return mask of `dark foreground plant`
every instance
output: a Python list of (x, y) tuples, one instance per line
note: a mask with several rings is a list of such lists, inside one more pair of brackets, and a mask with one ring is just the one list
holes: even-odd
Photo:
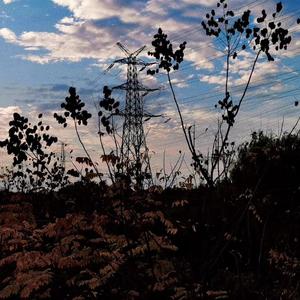
[(242, 149), (242, 160), (237, 162), (238, 178), (245, 178), (250, 171), (259, 178), (253, 183), (241, 182), (221, 184), (218, 189), (201, 188), (192, 190), (152, 188), (146, 191), (134, 192), (120, 181), (109, 187), (104, 185), (101, 189), (94, 183), (78, 183), (53, 194), (40, 193), (33, 200), (31, 195), (1, 193), (0, 220), (0, 299), (95, 299), (99, 298), (110, 299), (241, 299), (241, 294), (244, 299), (298, 299), (300, 295), (299, 280), (300, 263), (299, 248), (300, 233), (299, 214), (299, 176), (288, 186), (280, 186), (279, 190), (266, 184), (270, 173), (277, 174), (282, 172), (282, 167), (288, 165), (286, 175), (291, 171), (291, 176), (299, 174), (299, 159), (295, 160), (299, 151), (299, 136), (286, 136), (279, 139), (256, 134), (248, 146)]
[[(283, 8), (281, 1), (276, 6), (275, 11), (271, 18), (263, 8), (261, 17), (256, 18), (256, 24), (252, 22), (253, 17), (250, 10), (244, 11), (241, 16), (236, 16), (234, 11), (230, 10), (226, 1), (222, 0), (217, 4), (217, 8), (206, 15), (206, 19), (201, 22), (207, 36), (211, 36), (218, 40), (224, 49), (220, 49), (226, 57), (224, 98), (218, 101), (217, 105), (222, 111), (223, 122), (221, 124), (222, 135), (218, 142), (220, 146), (215, 148), (211, 161), (210, 177), (214, 179), (214, 174), (217, 167), (229, 144), (228, 140), (230, 131), (234, 124), (251, 82), (258, 60), (263, 53), (269, 62), (274, 60), (274, 52), (281, 50), (286, 50), (291, 41), (291, 37), (288, 30), (284, 27), (279, 18)], [(232, 60), (236, 60), (243, 51), (253, 55), (253, 59), (250, 65), (250, 70), (241, 95), (234, 97), (238, 100), (233, 101), (232, 88), (230, 80)], [(214, 180), (214, 182), (220, 179), (220, 174)], [(226, 127), (223, 133), (223, 127)], [(226, 169), (227, 165), (222, 167)]]
[[(258, 61), (262, 54), (266, 55), (268, 61), (274, 61), (273, 51), (286, 50), (291, 41), (291, 37), (278, 18), (283, 8), (281, 1), (276, 5), (276, 9), (270, 20), (265, 10), (262, 10), (262, 16), (256, 19), (257, 25), (253, 23), (253, 18), (250, 10), (245, 11), (241, 16), (236, 16), (234, 12), (228, 8), (227, 1), (223, 0), (217, 3), (217, 9), (206, 14), (206, 20), (201, 22), (207, 36), (211, 36), (218, 40), (222, 46), (221, 50), (226, 58), (225, 77), (224, 98), (215, 105), (222, 110), (222, 121), (218, 127), (218, 133), (213, 146), (214, 151), (210, 158), (205, 158), (204, 155), (195, 149), (195, 144), (191, 132), (192, 126), (188, 126), (184, 123), (183, 118), (174, 90), (170, 76), (171, 70), (179, 70), (179, 65), (183, 60), (186, 42), (180, 44), (179, 49), (174, 52), (172, 43), (167, 38), (167, 36), (160, 28), (154, 38), (152, 43), (154, 51), (148, 53), (159, 61), (157, 70), (149, 70), (148, 73), (152, 75), (159, 72), (161, 69), (167, 72), (168, 80), (180, 120), (182, 128), (188, 148), (192, 155), (193, 163), (195, 169), (211, 187), (225, 175), (226, 177), (228, 173), (229, 164), (233, 161), (224, 157), (230, 155), (229, 144), (229, 134), (235, 122), (246, 95)], [(251, 66), (248, 77), (242, 92), (235, 102), (233, 101), (230, 84), (231, 66), (231, 61), (236, 60), (242, 51), (246, 51), (254, 57)], [(223, 170), (216, 173), (216, 169), (220, 170), (220, 164)]]
[(194, 162), (195, 169), (200, 172), (209, 185), (212, 185), (207, 169), (203, 164), (203, 156), (198, 154), (195, 148), (195, 145), (191, 136), (191, 127), (187, 128), (184, 122), (177, 98), (175, 93), (170, 75), (171, 70), (175, 71), (179, 69), (179, 64), (183, 61), (184, 55), (184, 51), (186, 46), (186, 42), (183, 42), (176, 51), (173, 50), (173, 46), (169, 40), (167, 39), (167, 35), (163, 33), (162, 29), (158, 28), (158, 33), (154, 35), (154, 39), (152, 43), (154, 50), (153, 52), (149, 51), (148, 54), (155, 57), (159, 63), (157, 69), (153, 70), (148, 70), (147, 74), (153, 75), (159, 72), (160, 68), (167, 72), (168, 81), (180, 120), (181, 125), (188, 148), (192, 155), (192, 158)]
[(34, 189), (55, 189), (62, 186), (67, 180), (64, 168), (61, 163), (58, 155), (49, 149), (58, 141), (57, 137), (53, 136), (48, 133), (50, 126), (43, 124), (42, 118), (42, 114), (39, 114), (39, 122), (34, 125), (28, 121), (28, 118), (26, 118), (17, 113), (13, 113), (13, 120), (8, 123), (10, 127), (8, 131), (9, 137), (3, 141), (0, 142), (0, 146), (6, 148), (8, 155), (12, 155), (13, 159), (13, 166), (18, 169), (12, 174), (14, 181), (12, 182), (19, 181), (17, 185), (21, 190), (26, 191)]
[[(87, 163), (92, 166), (94, 170), (100, 181), (102, 181), (102, 174), (99, 172), (95, 162), (92, 159), (83, 142), (79, 133), (78, 126), (82, 124), (86, 126), (88, 124), (88, 120), (93, 116), (86, 110), (84, 110), (85, 104), (79, 97), (76, 93), (76, 88), (70, 86), (69, 91), (70, 96), (65, 98), (65, 102), (62, 103), (61, 106), (65, 111), (63, 115), (60, 115), (54, 112), (54, 117), (60, 125), (61, 123), (65, 129), (68, 125), (67, 120), (70, 119), (73, 121), (75, 131), (78, 139), (87, 157), (86, 158)], [(76, 170), (73, 172), (77, 174)]]

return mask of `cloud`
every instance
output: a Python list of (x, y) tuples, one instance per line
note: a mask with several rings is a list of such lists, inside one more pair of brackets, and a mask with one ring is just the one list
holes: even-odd
[(7, 107), (0, 107), (0, 114), (1, 118), (0, 118), (2, 121), (2, 117), (9, 115), (10, 117), (13, 113), (17, 112), (19, 113), (21, 112), (21, 108), (18, 106), (9, 106)]
[[(190, 4), (183, 2), (167, 2), (159, 0), (150, 0), (144, 3), (118, 0), (52, 0), (55, 4), (66, 8), (71, 12), (71, 16), (66, 16), (55, 25), (57, 32), (24, 32), (17, 36), (13, 31), (8, 28), (4, 28), (0, 29), (0, 36), (10, 43), (16, 44), (24, 48), (29, 53), (23, 53), (20, 57), (36, 63), (42, 64), (66, 60), (69, 61), (79, 61), (86, 58), (91, 59), (102, 60), (112, 59), (120, 54), (119, 50), (114, 46), (117, 41), (126, 39), (126, 43), (134, 48), (137, 48), (144, 44), (149, 45), (153, 35), (156, 31), (158, 27), (162, 27), (171, 37), (179, 32), (191, 29), (191, 24), (183, 22), (180, 17), (170, 15), (170, 9), (178, 9)], [(205, 60), (203, 55), (204, 51), (189, 51), (185, 59), (195, 62), (200, 59)], [(96, 22), (100, 20), (118, 18), (122, 24), (117, 27), (106, 25), (100, 25)], [(212, 64), (205, 64), (207, 68), (211, 68)], [(38, 51), (43, 51), (42, 55)]]
[[(208, 58), (218, 52), (212, 48), (208, 48), (208, 39), (200, 30), (195, 30), (196, 23), (190, 23), (181, 16), (192, 9), (202, 13), (206, 8), (216, 4), (214, 0), (188, 0), (176, 1), (150, 0), (143, 2), (119, 0), (52, 0), (56, 5), (67, 8), (72, 15), (66, 16), (55, 25), (57, 32), (25, 32), (17, 36), (14, 32), (7, 28), (0, 29), (0, 36), (8, 42), (21, 46), (27, 51), (19, 57), (30, 61), (43, 64), (47, 63), (67, 60), (76, 62), (86, 58), (104, 61), (119, 55), (119, 51), (114, 45), (116, 41), (126, 39), (126, 43), (137, 48), (143, 44), (150, 44), (152, 36), (160, 25), (171, 38), (185, 31), (187, 32), (181, 36), (189, 42), (186, 50), (185, 59), (191, 62), (196, 69), (202, 68), (211, 70), (215, 67)], [(261, 9), (261, 5), (247, 5), (240, 0), (232, 0), (231, 5), (235, 7), (249, 8), (258, 13)], [(117, 28), (107, 24), (99, 24), (98, 21), (111, 19), (117, 18), (121, 23)], [(274, 4), (272, 0), (267, 6)], [(177, 9), (177, 14), (171, 13)], [(199, 46), (206, 46), (199, 50)], [(43, 51), (42, 55), (39, 51)]]
[(173, 85), (176, 85), (177, 88), (185, 88), (189, 86), (188, 82), (186, 82), (186, 80), (189, 80), (193, 78), (195, 76), (192, 74), (188, 76), (185, 79), (185, 80), (183, 78), (179, 79), (181, 78), (174, 78), (172, 81)]
[(6, 4), (10, 4), (14, 2), (16, 0), (3, 0), (3, 3)]
[(205, 82), (211, 84), (223, 86), (224, 85), (226, 81), (225, 76), (219, 75), (204, 75), (200, 77), (200, 81)]
[(168, 2), (165, 1), (163, 4), (161, 0), (149, 0), (148, 2), (147, 0), (146, 10), (153, 13), (160, 15), (167, 15), (168, 13)]
[(17, 38), (14, 32), (7, 28), (0, 28), (0, 35), (2, 38), (8, 42), (12, 43), (16, 43), (17, 42)]
[[(286, 84), (283, 82), (277, 81), (276, 74), (279, 74), (283, 72), (292, 72), (291, 68), (284, 66), (280, 59), (276, 58), (274, 62), (269, 62), (263, 53), (260, 57), (256, 64), (254, 72), (251, 79), (251, 86), (258, 84), (262, 82), (267, 82), (271, 75), (273, 79), (274, 86), (269, 89), (267, 89), (264, 85), (262, 89), (267, 93), (273, 90), (279, 91), (280, 88), (286, 87)], [(241, 91), (241, 87), (245, 86), (249, 78), (256, 54), (253, 52), (249, 52), (245, 51), (240, 53), (236, 60), (230, 60), (229, 77), (229, 87), (234, 89), (238, 86)], [(200, 81), (219, 86), (225, 86), (225, 76), (226, 64), (224, 61), (222, 70), (217, 75), (215, 73), (200, 76)]]
[(199, 5), (207, 7), (211, 7), (216, 5), (216, 1), (214, 0), (183, 0), (183, 2), (190, 5), (190, 4)]
[(134, 20), (138, 19), (139, 15), (138, 11), (128, 6), (122, 5), (122, 9), (120, 9), (120, 2), (112, 0), (52, 0), (55, 4), (66, 7), (72, 12), (75, 17), (84, 20), (97, 20), (106, 19), (114, 17), (120, 18), (123, 22), (128, 23), (134, 22)]
[(7, 132), (8, 128), (9, 125), (8, 125), (12, 118), (13, 113), (18, 112), (16, 113), (21, 113), (22, 111), (22, 109), (18, 106), (8, 106), (6, 107), (0, 107), (0, 140), (5, 139), (6, 137)]
[[(119, 48), (115, 45), (117, 41), (125, 39), (121, 37), (126, 35), (126, 43), (134, 50), (144, 44), (150, 44), (151, 36), (157, 30), (148, 29), (152, 34), (146, 34), (143, 27), (136, 30), (131, 30), (125, 27), (100, 27), (93, 21), (79, 21), (72, 18), (65, 18), (56, 24), (57, 32), (33, 32), (35, 31), (24, 32), (17, 36), (13, 31), (8, 28), (0, 28), (0, 35), (6, 42), (18, 45), (22, 47), (29, 52), (19, 56), (22, 58), (34, 62), (42, 64), (53, 62), (66, 61), (78, 62), (84, 59), (94, 59), (102, 62), (109, 59), (113, 59), (122, 55)], [(174, 31), (184, 28), (184, 23), (183, 25), (171, 19), (161, 21), (161, 25), (170, 28)], [(38, 51), (43, 51), (42, 55)]]
[[(23, 47), (28, 50), (33, 48), (36, 51), (45, 50), (49, 53), (43, 54), (24, 54), (21, 57), (30, 61), (43, 64), (44, 63), (55, 62), (64, 60), (73, 61), (79, 61), (83, 59), (91, 58), (93, 59), (108, 58), (108, 49), (112, 47), (118, 39), (118, 35), (114, 28), (101, 28), (96, 26), (91, 22), (87, 22), (81, 23), (57, 23), (58, 33), (48, 32), (24, 32), (17, 37), (10, 29), (6, 28), (0, 29), (0, 36), (10, 43), (16, 44)], [(119, 29), (117, 33), (121, 33)]]

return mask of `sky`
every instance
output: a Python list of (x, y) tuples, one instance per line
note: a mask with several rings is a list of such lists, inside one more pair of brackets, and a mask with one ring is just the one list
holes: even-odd
[[(147, 55), (152, 39), (158, 28), (162, 28), (176, 47), (183, 41), (187, 42), (184, 60), (179, 71), (171, 73), (172, 79), (186, 125), (195, 125), (197, 147), (206, 154), (210, 148), (220, 113), (214, 106), (223, 96), (225, 79), (223, 45), (204, 34), (201, 23), (207, 12), (216, 7), (216, 0), (150, 0), (146, 1), (118, 0), (0, 0), (0, 139), (6, 139), (8, 124), (13, 112), (19, 112), (34, 120), (39, 112), (43, 112), (45, 121), (52, 125), (52, 132), (80, 154), (81, 151), (72, 128), (62, 129), (53, 119), (53, 112), (60, 112), (60, 104), (68, 94), (68, 87), (74, 86), (92, 114), (96, 117), (95, 103), (99, 102), (104, 84), (113, 87), (126, 81), (126, 66), (115, 65), (108, 73), (104, 71), (115, 59), (123, 58), (124, 54), (115, 43), (120, 42), (133, 51), (145, 45), (146, 49), (139, 57), (145, 60), (152, 61)], [(284, 8), (279, 18), (283, 25), (290, 29), (292, 36), (292, 42), (287, 51), (274, 54), (275, 62), (267, 62), (265, 55), (259, 59), (251, 85), (234, 128), (229, 139), (239, 143), (248, 139), (252, 131), (261, 129), (278, 135), (282, 128), (288, 132), (295, 124), (300, 114), (300, 107), (295, 107), (294, 102), (300, 99), (299, 81), (300, 63), (300, 27), (296, 21), (300, 14), (300, 0), (286, 0), (282, 1)], [(154, 169), (159, 170), (162, 164), (162, 155), (166, 153), (168, 168), (175, 162), (179, 150), (186, 152), (187, 162), (183, 167), (183, 171), (189, 169), (189, 158), (176, 109), (167, 84), (167, 76), (162, 73), (153, 78), (141, 72), (138, 77), (145, 86), (161, 89), (144, 97), (146, 112), (163, 116), (146, 121), (147, 142), (153, 157)], [(249, 73), (254, 54), (246, 50), (231, 64), (230, 85), (234, 101), (240, 96)], [(227, 0), (229, 7), (239, 14), (249, 8), (257, 17), (263, 8), (273, 13), (277, 1), (270, 0)], [(97, 160), (101, 153), (98, 142), (96, 121), (94, 119), (89, 126), (80, 128), (82, 136), (92, 156)], [(117, 90), (113, 95), (124, 105), (125, 94)], [(5, 165), (8, 161), (4, 151), (1, 151), (0, 165)], [(107, 138), (106, 143), (108, 148), (112, 146), (112, 141)]]

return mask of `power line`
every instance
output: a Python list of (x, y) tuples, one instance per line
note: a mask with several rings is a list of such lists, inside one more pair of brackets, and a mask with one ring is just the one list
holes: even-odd
[[(295, 113), (294, 107), (292, 107), (292, 104), (289, 108), (285, 103), (284, 105), (270, 109), (266, 108), (265, 110), (257, 112), (252, 112), (258, 114), (259, 112), (259, 115), (263, 115), (264, 117), (272, 114), (276, 112), (282, 112), (288, 110), (292, 113)], [(240, 124), (245, 123), (254, 117), (249, 115), (248, 113), (248, 117), (244, 117), (240, 120), (236, 121)], [(183, 139), (179, 138), (181, 139), (175, 139), (170, 143), (165, 144), (161, 145), (163, 147), (174, 144), (181, 140), (183, 141)], [(294, 95), (286, 95), (281, 97), (278, 99), (282, 99), (287, 97), (294, 96)], [(196, 126), (203, 126), (203, 124), (196, 124)], [(275, 99), (271, 97), (266, 100), (268, 100)], [(242, 111), (241, 112), (242, 115), (246, 113)], [(300, 87), (296, 90), (300, 91)], [(300, 95), (300, 93), (296, 94), (296, 95)]]
[[(204, 93), (198, 93), (197, 95), (193, 95), (186, 97), (180, 98), (180, 104), (183, 105), (194, 101), (195, 97), (201, 99), (201, 102), (204, 102), (204, 100), (215, 99), (221, 98), (224, 95), (223, 88), (217, 88)], [(286, 72), (280, 75), (275, 74), (271, 76), (268, 77), (267, 80), (264, 79), (253, 82), (257, 85), (250, 85), (249, 90), (250, 91), (269, 84), (270, 84), (274, 83), (270, 81), (274, 78), (280, 78), (280, 77), (300, 71), (300, 69), (296, 70), (292, 71)], [(238, 84), (240, 85), (235, 85), (233, 92), (235, 93), (242, 92), (244, 89), (245, 84)], [(287, 81), (289, 80), (298, 78), (300, 76), (297, 74), (295, 75), (285, 79)], [(163, 106), (170, 104), (167, 102), (160, 102), (160, 107)], [(276, 83), (282, 83), (282, 81), (276, 79)], [(184, 101), (184, 100), (188, 100), (189, 101)], [(213, 95), (210, 93), (214, 93)], [(259, 84), (256, 83), (261, 83)]]

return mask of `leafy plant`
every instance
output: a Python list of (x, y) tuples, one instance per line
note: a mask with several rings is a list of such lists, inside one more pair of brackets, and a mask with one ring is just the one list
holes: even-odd
[[(82, 140), (79, 133), (78, 125), (87, 125), (89, 119), (93, 116), (86, 110), (82, 110), (85, 104), (76, 93), (76, 88), (70, 86), (69, 91), (70, 96), (65, 98), (65, 102), (62, 103), (61, 106), (65, 111), (63, 115), (58, 114), (54, 112), (54, 117), (58, 123), (63, 125), (64, 127), (68, 126), (67, 120), (70, 119), (73, 121), (74, 126), (77, 137), (87, 157), (87, 159), (93, 167), (100, 181), (102, 181), (102, 174), (98, 170), (96, 165), (93, 161)], [(73, 175), (77, 172), (74, 170)]]
[(13, 167), (17, 168), (17, 171), (13, 173), (13, 179), (19, 181), (20, 188), (24, 191), (27, 190), (47, 188), (54, 189), (60, 187), (67, 179), (64, 174), (64, 170), (60, 164), (59, 159), (54, 151), (49, 151), (51, 146), (58, 142), (58, 138), (47, 133), (51, 127), (43, 124), (42, 118), (42, 114), (39, 114), (39, 122), (34, 125), (28, 121), (28, 118), (26, 118), (17, 113), (13, 113), (13, 120), (8, 123), (10, 127), (8, 131), (9, 137), (0, 143), (0, 147), (6, 147), (7, 153), (13, 156)]
[[(195, 145), (192, 137), (191, 130), (192, 126), (188, 127), (184, 123), (183, 118), (173, 87), (170, 76), (170, 70), (179, 70), (179, 65), (183, 61), (186, 42), (180, 44), (179, 49), (174, 52), (172, 43), (167, 38), (167, 36), (160, 28), (154, 38), (152, 44), (154, 48), (153, 52), (149, 51), (149, 55), (154, 56), (158, 62), (158, 68), (155, 70), (149, 70), (147, 73), (153, 75), (161, 70), (167, 71), (168, 80), (184, 134), (186, 142), (191, 153), (194, 163), (194, 167), (203, 177), (209, 186), (213, 186), (224, 174), (228, 174), (228, 160), (225, 158), (230, 154), (229, 147), (229, 134), (239, 112), (246, 95), (258, 61), (259, 57), (264, 53), (269, 61), (274, 61), (273, 51), (286, 50), (291, 41), (291, 37), (288, 30), (284, 28), (281, 22), (277, 20), (279, 15), (283, 8), (281, 1), (276, 6), (276, 10), (272, 15), (272, 19), (268, 21), (266, 10), (262, 10), (262, 16), (256, 19), (257, 26), (253, 24), (253, 18), (250, 10), (246, 10), (240, 17), (235, 15), (234, 11), (228, 9), (228, 5), (226, 0), (221, 0), (217, 5), (217, 9), (206, 14), (206, 19), (201, 22), (206, 35), (216, 38), (222, 46), (222, 50), (226, 58), (224, 98), (215, 105), (222, 110), (222, 121), (218, 129), (218, 133), (213, 146), (214, 151), (211, 157), (207, 159), (195, 149)], [(247, 81), (242, 94), (234, 104), (229, 85), (231, 60), (237, 59), (242, 50), (254, 54), (254, 57)], [(216, 168), (220, 169), (220, 162), (223, 162), (223, 171), (216, 174)]]
[[(234, 11), (228, 9), (227, 1), (220, 1), (217, 5), (217, 10), (220, 10), (219, 16), (217, 11), (213, 10), (206, 15), (206, 21), (202, 20), (202, 25), (207, 35), (215, 37), (225, 48), (224, 53), (226, 58), (225, 83), (224, 98), (218, 101), (218, 105), (223, 112), (222, 117), (224, 122), (220, 123), (223, 128), (225, 123), (227, 127), (222, 135), (220, 142), (218, 141), (220, 145), (216, 150), (212, 159), (212, 164), (209, 177), (214, 178), (214, 173), (225, 151), (228, 147), (228, 140), (230, 131), (234, 124), (251, 82), (259, 57), (264, 53), (269, 61), (274, 61), (273, 52), (271, 51), (286, 50), (291, 41), (291, 37), (289, 33), (277, 19), (283, 8), (281, 1), (276, 6), (276, 10), (272, 15), (272, 19), (268, 21), (268, 15), (265, 10), (262, 10), (262, 16), (256, 19), (257, 26), (251, 22), (251, 10), (244, 11), (241, 17), (236, 17)], [(252, 62), (247, 82), (241, 95), (234, 104), (229, 85), (231, 60), (235, 60), (242, 51), (247, 51), (255, 55)], [(218, 176), (214, 181), (218, 180), (220, 176)]]
[(184, 122), (183, 118), (173, 86), (172, 81), (170, 75), (171, 70), (178, 70), (180, 64), (183, 60), (184, 56), (184, 52), (186, 45), (186, 41), (179, 45), (179, 49), (174, 51), (171, 42), (167, 39), (167, 35), (159, 27), (158, 33), (154, 35), (154, 40), (152, 41), (152, 45), (154, 48), (153, 52), (149, 51), (148, 54), (155, 57), (158, 62), (158, 67), (154, 70), (149, 70), (146, 72), (150, 75), (153, 75), (161, 70), (166, 71), (169, 85), (171, 89), (173, 97), (180, 120), (185, 139), (192, 156), (194, 163), (195, 169), (200, 172), (204, 177), (207, 182), (211, 185), (212, 183), (208, 173), (207, 168), (203, 164), (203, 155), (197, 153), (193, 140), (191, 136), (191, 127), (187, 128)]
[[(103, 91), (103, 98), (99, 101), (98, 122), (98, 126), (99, 130), (98, 132), (100, 144), (102, 149), (103, 153), (101, 157), (102, 161), (106, 163), (112, 183), (114, 183), (117, 175), (120, 171), (121, 167), (120, 163), (120, 159), (121, 151), (116, 137), (117, 131), (114, 121), (114, 116), (119, 115), (120, 111), (119, 110), (120, 102), (115, 100), (112, 96), (112, 90), (107, 87), (109, 86), (104, 86)], [(111, 135), (116, 149), (110, 151), (108, 155), (106, 152), (102, 137), (106, 134)], [(105, 129), (104, 133), (102, 130), (102, 125)]]

